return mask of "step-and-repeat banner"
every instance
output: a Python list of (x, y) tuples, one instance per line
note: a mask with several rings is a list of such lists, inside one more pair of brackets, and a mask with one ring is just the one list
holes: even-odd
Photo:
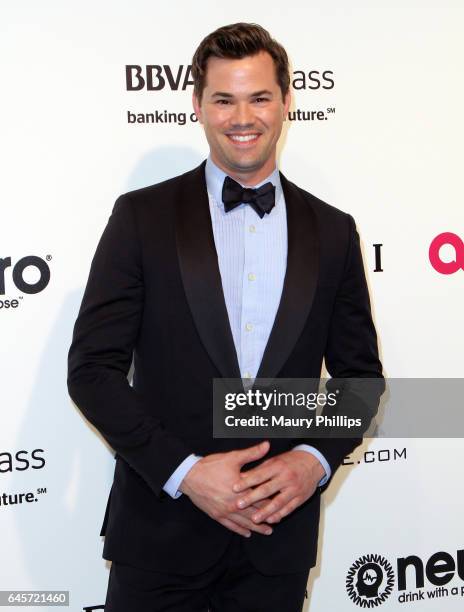
[[(202, 36), (221, 25), (238, 21), (259, 22), (284, 44), (291, 58), (293, 102), (280, 144), (279, 165), (287, 177), (325, 201), (354, 215), (360, 235), (385, 374), (390, 377), (462, 377), (464, 250), (462, 158), (464, 91), (462, 78), (464, 49), (462, 30), (464, 7), (458, 0), (347, 1), (270, 3), (261, 1), (156, 3), (146, 1), (6, 2), (2, 4), (0, 24), (1, 102), (0, 340), (1, 348), (0, 507), (1, 550), (0, 590), (67, 590), (72, 611), (103, 608), (109, 566), (103, 559), (99, 532), (114, 468), (112, 452), (69, 400), (66, 387), (66, 361), (71, 335), (95, 247), (118, 194), (162, 180), (194, 167), (208, 154), (205, 138), (191, 107), (192, 82), (189, 61)], [(464, 553), (462, 477), (463, 447), (461, 439), (397, 439), (367, 440), (339, 469), (323, 498), (318, 564), (311, 573), (306, 610), (347, 612), (366, 607), (384, 610), (462, 610), (464, 605)]]

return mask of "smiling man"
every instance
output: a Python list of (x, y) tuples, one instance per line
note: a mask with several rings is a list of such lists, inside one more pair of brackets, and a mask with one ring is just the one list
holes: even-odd
[[(323, 360), (334, 377), (382, 377), (358, 237), (352, 217), (324, 203), (287, 180), (276, 168), (276, 147), (290, 103), (290, 80), (287, 53), (261, 26), (241, 23), (222, 27), (204, 38), (193, 57), (194, 108), (208, 141), (211, 155), (196, 169), (165, 182), (120, 196), (96, 251), (70, 349), (68, 385), (72, 399), (116, 451), (115, 475), (102, 529), (106, 536), (103, 557), (112, 561), (105, 611), (112, 612), (171, 610), (177, 612), (301, 612), (309, 571), (316, 559), (320, 493), (342, 461), (361, 439), (275, 439), (271, 440), (215, 439), (212, 434), (212, 384), (214, 378), (319, 378)], [(133, 358), (135, 371), (132, 387), (126, 379)]]

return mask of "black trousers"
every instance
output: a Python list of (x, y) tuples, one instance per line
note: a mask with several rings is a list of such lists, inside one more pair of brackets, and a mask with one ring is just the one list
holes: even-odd
[(133, 567), (113, 561), (110, 573), (105, 608), (105, 612), (280, 612), (301, 612), (304, 602), (309, 570), (293, 574), (270, 576), (260, 574), (248, 560), (243, 544), (244, 537), (234, 533), (230, 543), (222, 558), (212, 567), (199, 575), (188, 576), (156, 572)]

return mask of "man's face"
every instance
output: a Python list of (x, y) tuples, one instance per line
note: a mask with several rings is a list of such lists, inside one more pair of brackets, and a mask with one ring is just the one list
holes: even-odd
[(193, 99), (194, 108), (200, 122), (204, 127), (206, 137), (208, 141), (213, 162), (228, 174), (246, 184), (252, 186), (267, 177), (275, 168), (276, 146), (290, 102), (290, 93), (282, 101), (282, 94), (276, 79), (274, 62), (267, 52), (260, 53), (240, 59), (224, 59), (212, 57), (208, 60), (205, 86), (200, 103), (194, 94)]

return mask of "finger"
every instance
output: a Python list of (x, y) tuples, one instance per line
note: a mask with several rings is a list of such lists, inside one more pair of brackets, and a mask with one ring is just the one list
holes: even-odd
[(251, 447), (235, 451), (234, 452), (237, 460), (237, 464), (240, 466), (252, 461), (259, 459), (265, 455), (269, 450), (271, 444), (267, 440)]
[(266, 520), (267, 523), (278, 523), (283, 517), (287, 516), (297, 508), (302, 502), (297, 498), (293, 498), (292, 500), (277, 512), (268, 516)]
[(281, 490), (282, 484), (276, 477), (255, 488), (249, 491), (248, 491), (237, 499), (236, 504), (237, 508), (243, 509), (261, 500), (268, 498)]
[[(277, 513), (280, 513), (283, 508), (293, 500), (295, 496), (283, 493), (281, 493), (271, 500), (265, 507), (261, 508), (255, 513), (252, 516), (252, 520), (256, 522), (260, 522), (267, 521), (270, 516)], [(299, 499), (297, 497), (297, 502)]]
[[(252, 518), (259, 510), (260, 509), (255, 506), (257, 505), (253, 505), (243, 510), (242, 510), (238, 513), (241, 515), (245, 515), (248, 519), (252, 520)], [(261, 504), (261, 507), (263, 507), (267, 504), (269, 500), (267, 499), (256, 503)], [(265, 525), (269, 527), (270, 525), (269, 526), (267, 522), (262, 522), (261, 525)], [(253, 520), (252, 523), (253, 525), (257, 525), (256, 524)]]
[(250, 537), (251, 535), (251, 531), (242, 527), (236, 523), (226, 518), (223, 518), (219, 520), (221, 524), (230, 530), (236, 533), (245, 537)]
[(228, 518), (242, 527), (246, 529), (260, 533), (264, 535), (272, 535), (272, 529), (269, 525), (263, 524), (255, 524), (251, 519), (251, 517), (247, 517), (245, 514), (235, 513), (229, 513)]
[(259, 466), (241, 474), (239, 479), (233, 486), (233, 491), (238, 493), (248, 488), (259, 485), (275, 476), (279, 474), (278, 467), (273, 463), (264, 463)]

